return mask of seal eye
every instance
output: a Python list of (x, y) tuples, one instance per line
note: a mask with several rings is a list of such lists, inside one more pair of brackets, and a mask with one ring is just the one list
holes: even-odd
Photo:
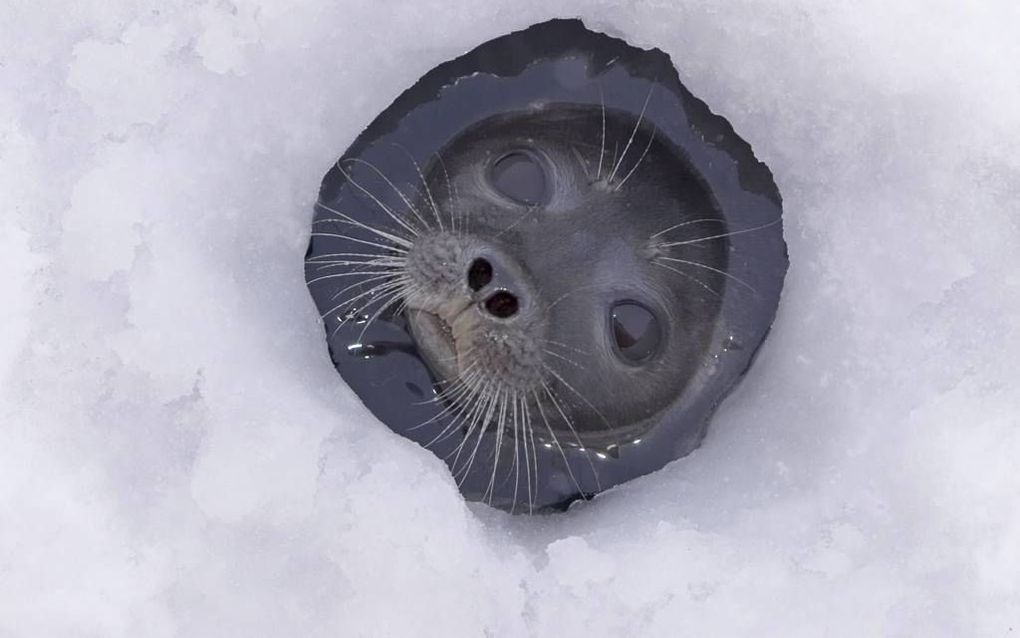
[(652, 357), (657, 351), (662, 338), (660, 325), (654, 314), (644, 306), (634, 301), (623, 301), (615, 304), (611, 310), (611, 324), (613, 337), (617, 351), (623, 360), (632, 364), (642, 363)]
[(490, 172), (490, 179), (497, 192), (517, 203), (532, 206), (536, 205), (543, 201), (546, 190), (546, 182), (543, 170), (537, 159), (524, 152), (512, 152), (498, 159), (492, 166)]

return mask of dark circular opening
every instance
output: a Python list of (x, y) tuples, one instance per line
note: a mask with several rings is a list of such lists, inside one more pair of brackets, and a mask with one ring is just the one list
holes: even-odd
[(493, 270), (491, 264), (483, 258), (478, 258), (471, 263), (468, 273), (468, 285), (471, 290), (475, 291), (479, 290), (491, 282), (493, 275)]
[(611, 310), (611, 324), (613, 338), (622, 359), (629, 363), (640, 363), (649, 359), (658, 351), (662, 337), (661, 327), (654, 314), (641, 304), (631, 301), (623, 301), (615, 304)]
[[(335, 230), (315, 232), (305, 267), (334, 365), (369, 409), (389, 427), (445, 459), (465, 496), (513, 512), (565, 509), (569, 503), (657, 469), (697, 447), (715, 409), (748, 368), (775, 315), (787, 262), (781, 222), (782, 204), (771, 173), (732, 127), (680, 84), (672, 62), (662, 51), (635, 49), (619, 39), (588, 31), (579, 20), (555, 20), (493, 40), (432, 70), (376, 118), (330, 168), (321, 185), (314, 224)], [(634, 276), (616, 270), (612, 254), (579, 254), (573, 268), (600, 286), (570, 300), (578, 305), (549, 331), (560, 363), (541, 357), (549, 392), (525, 393), (505, 420), (478, 404), (476, 393), (462, 393), (451, 325), (427, 308), (457, 309), (470, 298), (469, 314), (489, 325), (490, 338), (515, 338), (501, 329), (528, 323), (563, 282), (532, 281), (535, 269), (560, 278), (550, 254), (568, 251), (555, 240), (576, 212), (580, 230), (606, 238), (639, 226), (642, 243), (654, 239), (652, 281), (626, 283), (646, 275), (643, 259), (634, 263)], [(408, 251), (390, 209), (412, 227), (418, 219), (454, 236), (481, 235), (483, 241), (456, 246), (445, 258), (456, 261), (452, 306), (430, 294), (380, 288), (371, 296), (363, 265), (338, 261), (337, 253), (376, 254), (395, 268)], [(604, 218), (585, 214), (605, 197), (620, 206), (612, 228), (583, 228)], [(474, 260), (484, 256), (490, 263), (492, 280), (475, 290), (485, 276), (468, 277)], [(527, 442), (532, 470), (513, 474), (524, 434), (535, 434)], [(504, 249), (542, 250), (534, 264), (515, 252), (515, 264), (504, 263)], [(520, 381), (489, 364), (481, 371), (508, 384)], [(748, 281), (760, 294), (727, 284), (729, 276)], [(497, 292), (518, 293), (516, 314), (501, 319), (515, 304)], [(514, 354), (500, 342), (485, 355)], [(717, 342), (728, 335), (744, 350)], [(493, 245), (455, 260), (457, 252)], [(598, 274), (612, 267), (617, 275), (606, 281)], [(666, 375), (670, 382), (652, 383), (654, 374)], [(468, 445), (479, 454), (457, 454)]]
[(502, 318), (509, 318), (518, 312), (519, 304), (516, 296), (506, 291), (498, 291), (487, 299), (484, 304), (486, 310), (495, 317)]
[(510, 199), (522, 204), (533, 206), (543, 202), (546, 189), (546, 182), (544, 172), (537, 159), (524, 152), (513, 152), (502, 157), (492, 165), (490, 177), (493, 185), (499, 192)]

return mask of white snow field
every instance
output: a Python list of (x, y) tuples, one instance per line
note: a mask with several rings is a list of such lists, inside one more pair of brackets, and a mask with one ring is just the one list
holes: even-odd
[[(1003, 638), (1020, 634), (1020, 22), (1018, 3), (933, 0), (794, 1), (388, 2), (2, 0), (0, 11), (0, 636), (567, 636), (951, 636)], [(463, 501), (442, 462), (373, 419), (332, 369), (301, 269), (313, 202), (323, 172), (380, 110), (431, 67), (500, 34), (556, 16), (584, 18), (589, 26), (671, 54), (689, 88), (730, 121), (774, 172), (784, 198), (791, 267), (777, 323), (750, 375), (719, 412), (703, 448), (687, 458), (555, 517), (514, 517)]]

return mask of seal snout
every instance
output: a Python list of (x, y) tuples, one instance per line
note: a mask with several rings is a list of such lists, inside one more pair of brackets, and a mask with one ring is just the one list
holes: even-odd
[(410, 310), (411, 327), (423, 352), (441, 378), (452, 380), (470, 370), (493, 388), (524, 391), (540, 382), (543, 376), (541, 349), (536, 339), (543, 332), (536, 314), (539, 306), (534, 287), (527, 272), (510, 248), (476, 235), (444, 235), (420, 238), (412, 250), (408, 262), (408, 276), (414, 283), (407, 299)]
[(499, 320), (509, 319), (517, 315), (522, 306), (522, 295), (526, 295), (528, 287), (512, 270), (504, 266), (496, 267), (487, 257), (481, 256), (472, 261), (467, 274), (467, 283), (484, 314)]
[[(519, 300), (514, 293), (504, 290), (497, 290), (486, 297), (482, 304), (485, 311), (492, 316), (501, 319), (509, 318), (516, 314), (519, 308)], [(468, 272), (468, 286), (473, 292), (478, 293), (489, 286), (493, 278), (493, 268), (491, 263), (483, 257), (479, 257), (472, 262)]]

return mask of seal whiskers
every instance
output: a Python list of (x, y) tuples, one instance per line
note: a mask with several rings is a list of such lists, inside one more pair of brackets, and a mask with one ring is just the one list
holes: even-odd
[[(579, 492), (583, 494), (583, 490), (577, 478), (574, 474), (563, 447), (555, 433), (550, 425), (545, 413), (541, 408), (541, 402), (537, 402), (537, 406), (541, 413), (547, 429), (554, 445), (558, 450), (569, 475)], [(573, 427), (560, 408), (553, 393), (546, 383), (542, 382), (542, 387), (552, 404), (573, 432)], [(593, 475), (597, 482), (597, 473), (591, 460), (590, 457), (585, 457), (591, 469)], [(584, 450), (579, 438), (574, 430), (575, 437), (578, 441), (579, 449)]]
[(648, 105), (651, 100), (655, 85), (653, 84), (650, 86), (640, 113), (635, 124), (622, 153), (614, 165), (612, 172), (607, 180), (611, 185), (615, 177), (626, 156), (629, 149), (644, 118)]
[(600, 82), (598, 86), (600, 100), (601, 120), (601, 131), (598, 170), (596, 176), (596, 181), (601, 180), (603, 163), (606, 150), (606, 111), (604, 93)]
[(656, 130), (654, 128), (649, 135), (647, 143), (644, 150), (638, 160), (621, 181), (614, 187), (613, 191), (619, 191), (639, 167), (645, 158), (655, 139)]
[(661, 256), (656, 259), (701, 268), (715, 273), (725, 277), (730, 280), (744, 287), (753, 293), (758, 295), (758, 291), (752, 286), (743, 280), (732, 274), (720, 269), (701, 263), (693, 261), (670, 257)]
[(663, 262), (658, 259), (654, 259), (652, 263), (677, 274), (697, 285), (711, 294), (715, 297), (720, 298), (722, 297), (722, 293), (714, 289), (710, 286), (702, 281), (670, 265)]
[(395, 247), (357, 238), (352, 236), (338, 233), (314, 232), (309, 235), (313, 238), (318, 237), (322, 237), (340, 239), (360, 244), (379, 248), (383, 250), (398, 250)]
[(347, 180), (351, 184), (361, 193), (368, 197), (387, 215), (396, 223), (412, 236), (416, 236), (420, 235), (420, 230), (416, 228), (391, 208), (383, 203), (378, 197), (352, 177), (350, 173), (341, 166), (341, 162), (337, 162), (337, 167)]
[(395, 185), (389, 177), (374, 164), (365, 160), (358, 158), (353, 158), (349, 160), (352, 163), (360, 163), (366, 165), (386, 183), (397, 195), (402, 201), (408, 210), (421, 224), (424, 230), (430, 229), (430, 225), (424, 218), (413, 204), (407, 197), (400, 188)]
[[(445, 231), (442, 219), (438, 207), (423, 173), (420, 165), (411, 152), (406, 147), (401, 144), (394, 143), (393, 146), (400, 149), (407, 157), (413, 166), (416, 174), (420, 183), (424, 189), (428, 202), (440, 231)], [(451, 214), (451, 230), (453, 220)]]
[[(719, 234), (687, 240), (674, 242), (663, 242), (656, 245), (663, 247), (671, 247), (689, 245), (711, 240), (727, 238), (742, 234), (760, 231), (772, 227), (781, 222), (780, 218), (761, 225)], [(660, 232), (653, 236), (654, 237), (674, 229), (695, 222), (689, 222), (674, 226)], [(694, 220), (697, 221), (717, 221), (722, 223), (722, 220)]]
[(317, 201), (316, 208), (325, 210), (336, 217), (316, 219), (312, 224), (329, 223), (346, 224), (366, 230), (390, 242), (396, 246), (405, 250), (411, 246), (413, 242), (414, 232), (409, 236), (403, 236), (383, 230), (356, 220), (352, 218), (348, 215), (336, 209)]

